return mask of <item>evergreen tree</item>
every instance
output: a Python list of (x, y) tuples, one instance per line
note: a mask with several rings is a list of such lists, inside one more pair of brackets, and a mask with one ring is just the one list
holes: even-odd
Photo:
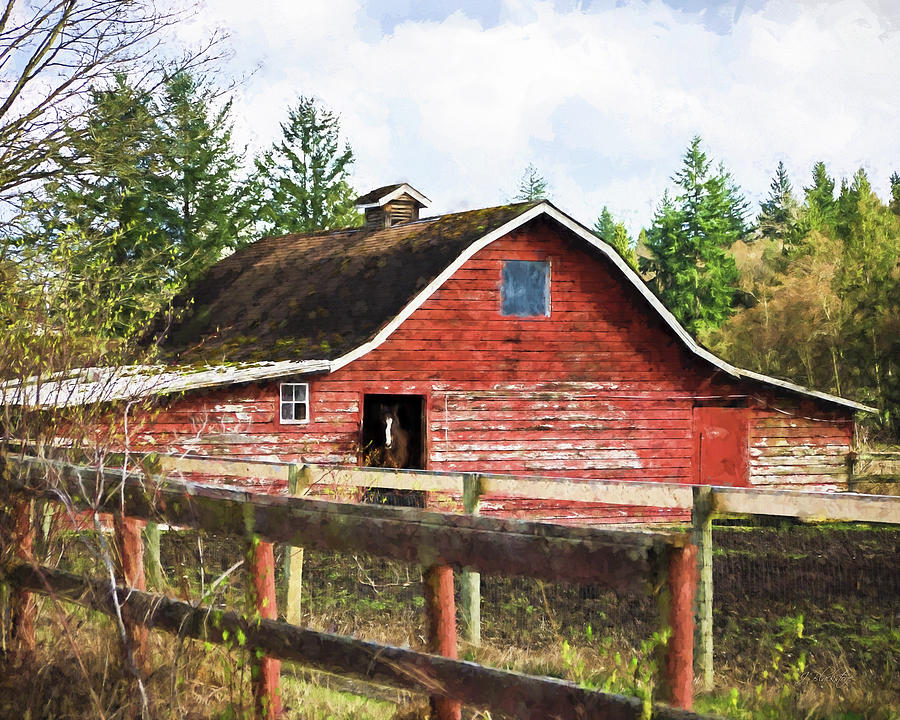
[(517, 193), (513, 199), (518, 202), (531, 202), (545, 199), (548, 192), (548, 183), (540, 174), (537, 169), (533, 164), (529, 163), (520, 179)]
[(685, 154), (682, 167), (673, 178), (678, 189), (674, 199), (666, 192), (647, 234), (647, 248), (650, 258), (641, 258), (641, 270), (651, 275), (652, 285), (662, 301), (689, 331), (696, 334), (718, 327), (731, 314), (738, 272), (730, 246), (746, 232), (745, 217), (747, 205), (731, 178), (721, 165), (713, 172), (711, 162), (701, 148), (701, 138), (695, 136)]
[(594, 225), (594, 232), (602, 239), (613, 247), (632, 269), (637, 270), (638, 264), (635, 244), (630, 237), (624, 224), (616, 221), (606, 206), (604, 206), (600, 215)]
[(29, 244), (51, 250), (60, 236), (76, 229), (85, 238), (96, 236), (115, 239), (112, 244), (104, 243), (104, 252), (111, 253), (113, 262), (127, 262), (150, 248), (158, 250), (168, 244), (164, 234), (150, 219), (158, 200), (152, 196), (151, 177), (158, 171), (161, 145), (161, 137), (155, 121), (156, 108), (151, 96), (130, 85), (123, 76), (117, 76), (110, 88), (93, 90), (91, 107), (87, 114), (87, 132), (71, 131), (57, 162), (65, 166), (65, 173), (44, 186), (44, 198), (30, 207), (34, 232), (27, 239)]
[(321, 107), (315, 99), (301, 96), (297, 105), (289, 110), (287, 122), (281, 124), (282, 138), (255, 160), (256, 170), (251, 185), (252, 206), (259, 223), (258, 230), (271, 235), (339, 228), (360, 224), (360, 218), (354, 207), (355, 194), (348, 182), (350, 167), (354, 161), (353, 153), (348, 143), (341, 144), (339, 116)]
[[(60, 243), (83, 243), (71, 256), (91, 267), (106, 267), (91, 255), (102, 255), (114, 265), (140, 264), (147, 288), (163, 283), (176, 290), (220, 257), (223, 249), (234, 245), (237, 225), (233, 208), (237, 194), (235, 176), (240, 162), (230, 145), (229, 104), (213, 115), (211, 108), (212, 91), (183, 72), (165, 81), (159, 100), (134, 86), (120, 75), (109, 88), (95, 90), (87, 117), (88, 131), (72, 132), (58, 162), (66, 166), (65, 175), (45, 185), (42, 199), (29, 207), (32, 231), (25, 241), (35, 250), (50, 255)], [(136, 313), (154, 314), (156, 307), (134, 308)], [(148, 268), (155, 268), (157, 278), (149, 277)]]
[(151, 219), (177, 248), (183, 275), (190, 279), (221, 257), (223, 251), (234, 248), (247, 224), (247, 207), (241, 202), (242, 190), (236, 181), (242, 159), (233, 149), (230, 114), (233, 102), (229, 99), (217, 110), (213, 109), (216, 94), (213, 88), (186, 73), (179, 73), (166, 82), (159, 114), (161, 138), (159, 169), (151, 179), (157, 215)]
[(783, 162), (779, 161), (775, 176), (770, 185), (770, 192), (768, 198), (761, 203), (761, 211), (756, 222), (762, 237), (776, 240), (786, 245), (792, 244), (796, 232), (799, 213), (799, 206), (793, 195), (793, 191)]
[(891, 290), (900, 274), (900, 221), (880, 200), (873, 191), (864, 170), (860, 169), (848, 186), (843, 187), (838, 202), (839, 214), (837, 226), (843, 249), (835, 286), (844, 308), (841, 351), (843, 374), (851, 385), (864, 393), (867, 400), (875, 401), (883, 395), (885, 377), (897, 373), (897, 359), (890, 356), (890, 342), (883, 332), (887, 319), (900, 311), (890, 300)]
[(834, 197), (835, 181), (828, 175), (827, 170), (823, 162), (819, 161), (814, 166), (812, 172), (812, 184), (804, 188), (805, 196), (804, 208), (806, 229), (820, 229), (833, 225), (836, 214), (836, 202)]
[(769, 248), (761, 243), (749, 249), (754, 256), (742, 258), (742, 284), (752, 288), (755, 302), (734, 316), (709, 338), (715, 350), (736, 364), (776, 376), (787, 377), (808, 386), (854, 398), (881, 407), (881, 424), (874, 427), (885, 438), (892, 425), (895, 439), (900, 431), (900, 218), (876, 196), (864, 171), (857, 172), (851, 181), (842, 181), (838, 199), (833, 198), (834, 183), (819, 163), (812, 187), (807, 189), (807, 208), (821, 219), (823, 209), (830, 218), (826, 223), (809, 228), (799, 242), (804, 252), (780, 257), (780, 263), (765, 257)]
[(636, 246), (628, 234), (624, 223), (615, 223), (612, 239), (608, 242), (634, 271), (638, 271), (638, 260), (636, 252)]
[(900, 215), (900, 174), (893, 172), (890, 178), (891, 192), (891, 197), (890, 208), (895, 215)]
[(604, 206), (599, 217), (595, 222), (594, 227), (594, 232), (603, 240), (610, 242), (615, 233), (615, 220), (606, 206)]

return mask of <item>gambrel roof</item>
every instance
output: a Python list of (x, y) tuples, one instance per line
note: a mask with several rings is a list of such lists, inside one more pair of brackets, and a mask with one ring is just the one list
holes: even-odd
[[(264, 238), (218, 262), (180, 299), (182, 316), (166, 331), (162, 346), (171, 365), (167, 370), (148, 370), (151, 379), (163, 372), (166, 382), (148, 382), (143, 373), (129, 373), (130, 381), (116, 391), (117, 398), (137, 394), (161, 394), (195, 388), (223, 385), (312, 372), (333, 372), (377, 348), (469, 259), (495, 241), (531, 223), (548, 223), (607, 259), (637, 291), (692, 354), (735, 379), (745, 379), (856, 410), (875, 412), (865, 405), (730, 365), (698, 344), (611, 246), (550, 202), (540, 201), (500, 206), (421, 219), (382, 229), (350, 229)], [(369, 195), (384, 197), (405, 185), (381, 187)], [(13, 390), (0, 387), (0, 399)], [(89, 393), (74, 392), (87, 403)]]
[[(501, 206), (422, 219), (379, 230), (356, 229), (265, 238), (217, 263), (190, 292), (194, 302), (186, 316), (171, 330), (164, 345), (175, 363), (328, 360), (332, 372), (378, 347), (475, 253), (530, 222), (549, 222), (604, 255), (664, 321), (689, 351), (736, 379), (747, 379), (859, 410), (875, 411), (868, 407), (843, 398), (807, 389), (797, 384), (734, 367), (699, 345), (611, 246), (547, 200)], [(370, 192), (372, 202), (405, 186), (397, 184)]]

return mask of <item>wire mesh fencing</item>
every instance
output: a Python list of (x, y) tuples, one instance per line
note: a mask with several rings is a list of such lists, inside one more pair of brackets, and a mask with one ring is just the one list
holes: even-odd
[(714, 584), (714, 656), (717, 685), (727, 687), (741, 687), (752, 693), (771, 696), (788, 691), (796, 697), (798, 706), (854, 709), (864, 712), (893, 708), (900, 711), (900, 529), (893, 526), (871, 526), (855, 524), (805, 524), (761, 519), (740, 524), (714, 526), (713, 580)]

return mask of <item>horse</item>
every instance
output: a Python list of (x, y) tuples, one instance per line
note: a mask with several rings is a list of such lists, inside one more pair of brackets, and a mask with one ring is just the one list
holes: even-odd
[(384, 423), (385, 437), (381, 466), (385, 467), (400, 468), (406, 467), (409, 459), (409, 433), (401, 426), (398, 414), (398, 409), (396, 405), (383, 409), (382, 418)]

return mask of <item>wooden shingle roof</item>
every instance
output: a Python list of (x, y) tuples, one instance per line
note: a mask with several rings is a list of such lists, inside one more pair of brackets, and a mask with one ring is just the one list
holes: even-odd
[(162, 346), (171, 361), (180, 364), (205, 362), (330, 360), (342, 356), (369, 340), (472, 243), (534, 207), (538, 203), (521, 203), (427, 218), (378, 230), (354, 229), (264, 238), (216, 263), (177, 303), (188, 308), (168, 332)]

